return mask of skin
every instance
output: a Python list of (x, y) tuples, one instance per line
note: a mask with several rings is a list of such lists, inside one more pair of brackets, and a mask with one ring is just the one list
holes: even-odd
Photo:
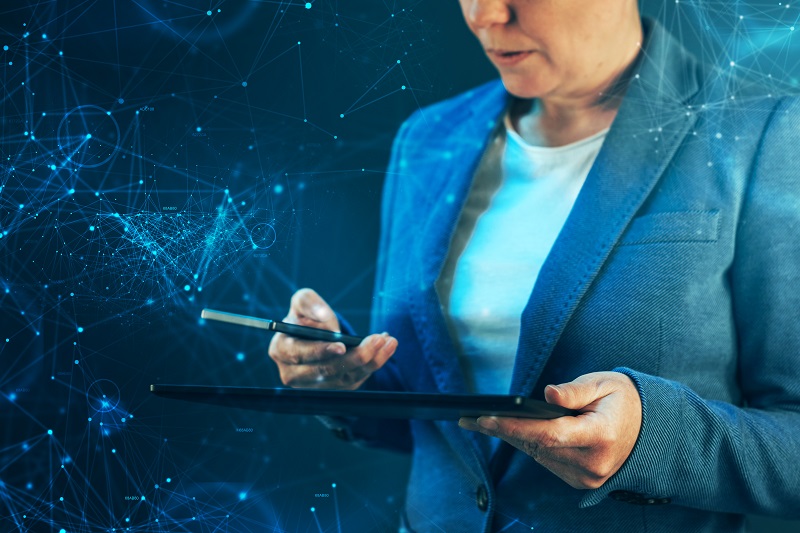
[[(511, 112), (515, 128), (531, 145), (558, 146), (580, 140), (609, 127), (616, 115), (619, 98), (602, 98), (637, 57), (643, 37), (636, 0), (459, 0), (465, 20), (497, 68), (507, 90), (520, 99)], [(633, 382), (625, 375), (611, 371), (583, 375), (570, 382), (544, 388), (546, 402), (579, 411), (577, 416), (547, 420), (489, 417), (459, 420), (460, 427), (504, 440), (525, 453), (576, 489), (597, 489), (616, 473), (631, 453), (641, 429), (642, 416), (641, 399)], [(341, 343), (327, 343), (301, 340), (277, 333), (270, 342), (269, 355), (277, 364), (283, 384), (294, 387), (355, 390), (388, 361), (397, 348), (397, 340), (385, 333), (369, 335), (358, 347), (348, 349)], [(286, 322), (339, 331), (339, 323), (331, 307), (312, 289), (302, 289), (293, 295)], [(534, 51), (515, 65), (505, 65), (496, 52)], [(530, 100), (536, 98), (540, 104), (538, 112), (531, 112)]]
[[(598, 105), (598, 101), (614, 82), (637, 57), (643, 37), (637, 2), (629, 0), (459, 0), (465, 21), (497, 69), (507, 90), (522, 100), (512, 111), (512, 119), (518, 132), (532, 144), (544, 146), (559, 146), (580, 140), (609, 127), (615, 117), (619, 99), (615, 99), (605, 105)], [(515, 65), (505, 66), (498, 59), (496, 51), (535, 51), (527, 59)], [(531, 115), (529, 103), (532, 98), (538, 99), (542, 112)]]

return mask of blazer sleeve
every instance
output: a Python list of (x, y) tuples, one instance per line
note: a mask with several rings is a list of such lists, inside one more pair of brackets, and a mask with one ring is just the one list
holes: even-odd
[(763, 514), (794, 518), (800, 517), (800, 337), (800, 170), (794, 155), (800, 143), (800, 101), (785, 98), (773, 112), (761, 140), (746, 189), (737, 228), (735, 258), (729, 274), (734, 304), (734, 316), (739, 342), (739, 383), (744, 399), (744, 406), (705, 400), (684, 385), (627, 368), (614, 369), (631, 377), (642, 397), (643, 425), (634, 450), (620, 470), (600, 488), (587, 493), (580, 507), (595, 505), (614, 490), (632, 491), (651, 498), (669, 498), (673, 504), (722, 512)]
[[(408, 134), (416, 115), (404, 122), (394, 139), (390, 160), (385, 179), (381, 209), (381, 228), (371, 314), (371, 331), (378, 331), (386, 328), (386, 319), (383, 315), (384, 304), (382, 295), (385, 289), (387, 266), (391, 260), (392, 251), (391, 239), (398, 188), (398, 182), (403, 178), (401, 160)], [(351, 441), (358, 445), (388, 449), (405, 453), (412, 452), (412, 443), (410, 425), (407, 420), (387, 419), (371, 419), (352, 417), (321, 417), (317, 418), (339, 438)], [(394, 361), (390, 358), (388, 362), (362, 385), (359, 390), (374, 391), (402, 391), (406, 390)], [(342, 331), (349, 334), (357, 334), (344, 317), (338, 316)]]

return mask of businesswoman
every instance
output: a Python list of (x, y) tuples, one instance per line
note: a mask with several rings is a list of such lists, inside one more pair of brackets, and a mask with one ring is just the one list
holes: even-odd
[[(416, 531), (741, 531), (746, 513), (799, 517), (800, 507), (800, 292), (800, 178), (790, 155), (800, 141), (800, 106), (795, 99), (742, 90), (728, 74), (703, 67), (656, 22), (640, 18), (636, 0), (459, 0), (466, 21), (502, 78), (414, 114), (397, 133), (384, 190), (382, 228), (372, 318), (373, 332), (359, 347), (303, 341), (276, 334), (269, 349), (285, 384), (296, 387), (460, 393), (505, 393), (529, 396), (580, 411), (581, 415), (548, 421), (485, 417), (449, 422), (327, 419), (340, 437), (414, 454), (402, 527)], [(316, 292), (305, 288), (293, 296), (287, 321), (334, 330), (350, 329)]]

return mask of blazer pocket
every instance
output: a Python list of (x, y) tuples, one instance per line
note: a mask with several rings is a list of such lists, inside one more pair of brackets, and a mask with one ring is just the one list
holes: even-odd
[(719, 211), (715, 210), (702, 211), (664, 212), (647, 214), (633, 219), (631, 223), (619, 241), (619, 245), (634, 245), (668, 243), (687, 243), (691, 242), (712, 243), (718, 241), (719, 227)]

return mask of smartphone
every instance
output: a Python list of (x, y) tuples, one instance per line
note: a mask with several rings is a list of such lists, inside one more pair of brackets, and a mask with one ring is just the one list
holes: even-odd
[(209, 320), (213, 320), (273, 331), (283, 333), (295, 337), (308, 340), (332, 342), (341, 342), (349, 347), (358, 346), (364, 338), (344, 334), (327, 330), (287, 323), (279, 321), (248, 316), (209, 309), (202, 309), (201, 318)]

